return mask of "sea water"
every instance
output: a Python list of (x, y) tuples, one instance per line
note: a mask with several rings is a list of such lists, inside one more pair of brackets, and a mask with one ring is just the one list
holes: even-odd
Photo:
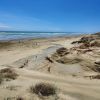
[(19, 39), (32, 38), (46, 38), (50, 37), (63, 36), (67, 36), (81, 34), (81, 33), (67, 32), (35, 32), (21, 31), (0, 31), (0, 40), (14, 40)]

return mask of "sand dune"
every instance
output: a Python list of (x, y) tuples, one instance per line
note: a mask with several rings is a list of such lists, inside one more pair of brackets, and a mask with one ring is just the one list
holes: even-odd
[[(6, 48), (1, 46), (0, 55), (0, 69), (9, 68), (13, 69), (14, 72), (18, 74), (18, 77), (14, 80), (8, 80), (10, 81), (4, 80), (0, 85), (0, 100), (15, 100), (18, 96), (22, 97), (26, 100), (100, 100), (100, 80), (95, 78), (98, 78), (100, 72), (99, 67), (100, 67), (99, 63), (100, 59), (100, 47), (98, 46), (91, 46), (84, 49), (82, 49), (79, 47), (85, 43), (78, 43), (72, 44), (73, 41), (78, 41), (80, 40), (82, 36), (79, 37), (75, 37), (65, 38), (64, 37), (60, 38), (47, 39), (39, 40), (31, 40), (16, 42), (15, 43), (15, 40), (13, 45), (6, 46)], [(42, 96), (40, 96), (34, 93), (34, 94), (30, 93), (29, 88), (33, 85), (37, 84), (42, 82), (47, 83), (49, 83), (57, 88), (56, 93), (56, 95), (46, 96), (48, 97)], [(63, 47), (64, 48), (57, 53), (58, 49)], [(92, 36), (96, 38), (96, 41), (98, 36)], [(65, 47), (67, 49), (63, 50)], [(94, 76), (98, 75), (98, 77)]]

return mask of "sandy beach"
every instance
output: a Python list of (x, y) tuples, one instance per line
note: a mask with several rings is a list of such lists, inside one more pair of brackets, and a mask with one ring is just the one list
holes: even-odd
[[(0, 100), (100, 100), (100, 35), (96, 34), (95, 35), (91, 35), (67, 37), (44, 38), (37, 39), (8, 41), (1, 41), (0, 44), (0, 75), (6, 76), (9, 74), (9, 70), (12, 74), (11, 76), (17, 75), (13, 78), (9, 77), (3, 77), (4, 78), (3, 79), (0, 83)], [(41, 92), (39, 94), (33, 93), (30, 92), (30, 86), (34, 86), (39, 83), (48, 83), (56, 87), (56, 91), (55, 95), (45, 96), (43, 96)], [(24, 99), (15, 99), (19, 97)], [(7, 71), (3, 70), (7, 68)], [(2, 77), (1, 76), (0, 79), (2, 79)]]

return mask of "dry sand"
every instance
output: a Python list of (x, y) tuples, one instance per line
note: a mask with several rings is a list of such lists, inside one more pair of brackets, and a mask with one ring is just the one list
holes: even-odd
[[(18, 75), (17, 79), (8, 81), (3, 81), (0, 86), (0, 100), (16, 100), (15, 98), (19, 96), (24, 98), (26, 100), (100, 100), (100, 80), (98, 79), (90, 79), (91, 77), (90, 76), (99, 74), (99, 72), (97, 72), (91, 69), (92, 65), (94, 69), (94, 63), (92, 62), (99, 61), (100, 61), (100, 49), (99, 47), (95, 47), (91, 49), (96, 49), (92, 52), (85, 53), (81, 53), (81, 51), (78, 52), (69, 48), (76, 47), (77, 47), (77, 44), (70, 44), (74, 41), (78, 41), (81, 37), (72, 37), (68, 38), (60, 37), (58, 38), (46, 39), (26, 40), (15, 41), (5, 42), (0, 44), (0, 69), (5, 69), (3, 68), (9, 67), (13, 69)], [(57, 89), (56, 97), (54, 96), (44, 97), (42, 98), (35, 94), (30, 93), (29, 89), (30, 87), (31, 86), (42, 82), (47, 82), (55, 86)], [(69, 50), (70, 54), (60, 57), (53, 59), (53, 63), (52, 63), (45, 59), (47, 56), (52, 58), (52, 55), (54, 55), (57, 49), (62, 47), (64, 47)], [(64, 64), (60, 61), (64, 59)]]

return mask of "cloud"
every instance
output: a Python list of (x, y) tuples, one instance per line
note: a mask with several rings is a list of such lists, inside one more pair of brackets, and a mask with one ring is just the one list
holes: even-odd
[(1, 23), (0, 23), (0, 28), (9, 28), (11, 27), (5, 24)]

